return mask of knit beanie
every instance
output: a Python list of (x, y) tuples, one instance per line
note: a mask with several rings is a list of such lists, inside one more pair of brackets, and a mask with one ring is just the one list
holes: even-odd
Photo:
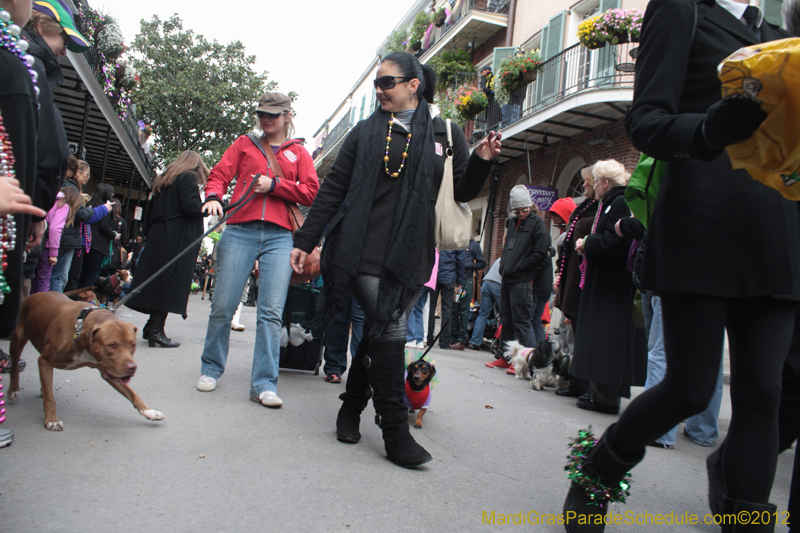
[(562, 198), (558, 200), (553, 203), (550, 209), (550, 214), (555, 214), (562, 218), (565, 222), (569, 221), (571, 215), (577, 206), (572, 198), (566, 197), (568, 198)]
[(518, 209), (532, 206), (532, 202), (527, 187), (523, 185), (517, 185), (510, 190), (510, 209)]

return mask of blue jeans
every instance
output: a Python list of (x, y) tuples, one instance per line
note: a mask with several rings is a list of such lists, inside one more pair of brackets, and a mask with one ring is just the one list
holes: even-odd
[(484, 281), (481, 288), (481, 300), (479, 314), (476, 320), (472, 336), (468, 342), (480, 347), (483, 341), (483, 336), (488, 319), (494, 304), (499, 310), (500, 294), (500, 284), (489, 281)]
[[(706, 409), (702, 412), (687, 419), (685, 426), (685, 431), (693, 443), (703, 446), (712, 446), (719, 435), (717, 421), (721, 404), (723, 387), (723, 364), (722, 357), (720, 357), (720, 364), (715, 391)], [(661, 304), (660, 296), (653, 295), (650, 300), (653, 315), (650, 327), (650, 333), (648, 345), (648, 355), (647, 378), (644, 389), (647, 390), (662, 381), (666, 373), (666, 355), (664, 344)], [(676, 426), (655, 441), (670, 446), (674, 446), (678, 427)]]
[[(347, 367), (347, 354), (348, 340), (350, 340), (350, 354), (353, 358), (363, 335), (364, 312), (354, 298), (350, 297), (346, 301), (342, 310), (325, 333), (324, 341), (325, 345), (324, 355), (325, 363), (324, 370), (326, 375), (335, 374), (342, 375)], [(352, 339), (350, 339), (351, 322), (352, 324)]]
[(542, 318), (546, 305), (550, 298), (551, 292), (549, 291), (545, 293), (534, 294), (531, 306), (533, 331), (535, 336), (535, 346), (546, 339), (546, 333), (542, 322)]
[(270, 223), (250, 222), (228, 226), (217, 245), (216, 291), (212, 300), (204, 348), (201, 359), (201, 374), (217, 379), (224, 373), (228, 354), (231, 320), (239, 304), (249, 274), (257, 259), (262, 281), (258, 295), (256, 337), (251, 374), (250, 396), (256, 396), (265, 391), (277, 391), (282, 316), (292, 271), (289, 257), (293, 244), (293, 239), (290, 231)]
[(423, 343), (425, 337), (424, 333), (423, 314), (424, 308), (428, 300), (428, 296), (432, 291), (427, 287), (424, 286), (408, 319), (406, 341), (409, 343)]
[(63, 249), (59, 251), (58, 262), (52, 269), (49, 290), (56, 292), (63, 292), (63, 289), (66, 285), (68, 276), (74, 255), (76, 250), (72, 249)]

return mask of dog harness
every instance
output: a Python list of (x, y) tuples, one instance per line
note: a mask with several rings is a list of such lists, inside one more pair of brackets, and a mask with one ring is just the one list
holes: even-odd
[(81, 311), (76, 322), (74, 338), (75, 341), (78, 341), (79, 335), (81, 334), (83, 323), (85, 319), (91, 311), (99, 309), (101, 307), (91, 306), (83, 309)]

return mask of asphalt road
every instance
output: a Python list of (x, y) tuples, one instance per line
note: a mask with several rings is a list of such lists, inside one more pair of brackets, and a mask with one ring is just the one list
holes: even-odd
[[(362, 420), (362, 442), (353, 446), (335, 441), (335, 418), (343, 385), (329, 384), (311, 373), (282, 371), (278, 391), (286, 406), (273, 411), (249, 400), (249, 377), (254, 337), (255, 309), (246, 307), (241, 318), (248, 330), (233, 333), (227, 371), (212, 394), (195, 390), (209, 303), (191, 296), (187, 321), (170, 315), (166, 332), (182, 345), (176, 349), (149, 348), (141, 339), (135, 356), (140, 367), (131, 384), (150, 407), (164, 412), (167, 420), (150, 423), (92, 370), (55, 371), (56, 401), (65, 432), (45, 431), (35, 349), (26, 347), (27, 370), (21, 375), (21, 399), (8, 405), (6, 428), (14, 430), (15, 444), (0, 451), (0, 532), (216, 532), (273, 531), (277, 532), (512, 531), (563, 531), (563, 526), (513, 523), (559, 512), (569, 485), (563, 471), (569, 438), (590, 424), (600, 434), (617, 417), (576, 409), (574, 400), (531, 390), (529, 383), (484, 366), (489, 353), (433, 351), (440, 379), (422, 429), (410, 430), (435, 459), (419, 471), (398, 468), (385, 458), (379, 428), (373, 424), (371, 405)], [(675, 450), (648, 449), (646, 458), (634, 471), (629, 503), (612, 507), (612, 512), (641, 520), (648, 514), (697, 515), (700, 524), (683, 526), (620, 524), (607, 527), (607, 531), (719, 531), (718, 527), (702, 524), (707, 509), (705, 459), (710, 449), (696, 446), (680, 434)], [(794, 450), (780, 456), (772, 497), (781, 512), (786, 510)], [(123, 308), (122, 318), (142, 327), (147, 317)], [(726, 384), (721, 421), (726, 429), (731, 407)]]

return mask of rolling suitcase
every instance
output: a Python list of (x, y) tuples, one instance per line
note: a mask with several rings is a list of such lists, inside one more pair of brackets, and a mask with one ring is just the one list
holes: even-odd
[[(313, 339), (298, 346), (290, 344), (280, 349), (279, 367), (285, 369), (312, 371), (317, 375), (322, 362), (324, 346), (324, 330), (322, 326), (311, 330)], [(304, 283), (289, 287), (287, 298), (284, 309), (283, 322), (287, 328), (292, 324), (305, 324), (315, 317), (316, 304), (319, 291), (312, 287), (310, 283)]]

